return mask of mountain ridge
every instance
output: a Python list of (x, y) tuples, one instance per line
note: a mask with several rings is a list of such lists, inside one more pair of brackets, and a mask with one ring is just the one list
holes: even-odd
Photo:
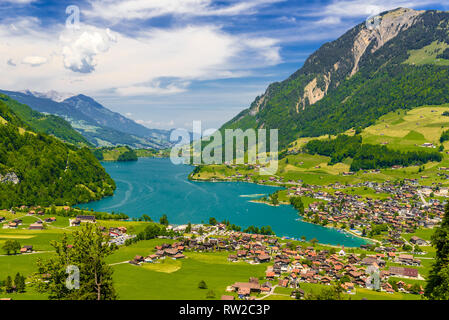
[[(356, 126), (368, 126), (377, 117), (398, 108), (411, 108), (418, 103), (427, 104), (439, 104), (449, 101), (449, 97), (445, 91), (449, 86), (446, 76), (447, 67), (433, 64), (420, 66), (402, 63), (408, 59), (410, 50), (419, 49), (436, 41), (449, 42), (447, 34), (449, 17), (448, 13), (434, 10), (426, 11), (418, 11), (411, 9), (400, 8), (380, 14), (379, 27), (371, 30), (366, 22), (357, 25), (335, 40), (324, 44), (307, 59), (303, 66), (284, 81), (270, 84), (264, 94), (256, 98), (249, 108), (244, 110), (224, 125), (221, 129), (235, 129), (262, 128), (279, 129), (281, 147), (285, 147), (290, 143), (300, 137), (339, 133)], [(397, 96), (388, 98), (385, 90), (392, 90)], [(406, 83), (407, 76), (419, 83)], [(383, 102), (375, 104), (378, 97)], [(415, 93), (418, 97), (412, 97), (411, 92)]]
[(148, 148), (163, 149), (171, 146), (169, 140), (170, 132), (165, 130), (149, 129), (125, 117), (118, 113), (110, 111), (92, 98), (84, 95), (76, 95), (59, 102), (30, 91), (20, 92), (0, 90), (0, 93), (7, 95), (21, 103), (29, 106), (38, 112), (51, 114), (59, 116), (70, 123), (74, 129), (80, 133), (91, 143), (96, 146), (106, 146), (127, 145), (134, 148)]

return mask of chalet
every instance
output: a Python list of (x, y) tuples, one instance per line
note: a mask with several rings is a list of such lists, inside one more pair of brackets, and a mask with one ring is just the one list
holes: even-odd
[(289, 279), (279, 279), (279, 281), (278, 285), (281, 287), (288, 287), (289, 283)]
[(421, 264), (420, 260), (416, 259), (414, 259), (413, 255), (404, 254), (400, 254), (397, 258), (397, 261), (402, 264), (405, 265), (409, 265), (418, 266)]
[(251, 282), (237, 282), (232, 285), (232, 287), (233, 289), (238, 292), (238, 294), (246, 295), (246, 292), (248, 292), (247, 294), (248, 296), (250, 292), (260, 292), (261, 287), (260, 284)]
[(179, 254), (174, 255), (172, 258), (176, 260), (180, 259), (184, 259), (186, 257), (181, 253), (177, 253)]
[(417, 245), (421, 245), (424, 246), (428, 245), (428, 242), (427, 241), (416, 236), (412, 236), (410, 240), (410, 243)]
[(23, 246), (20, 250), (21, 253), (29, 253), (33, 252), (33, 246), (29, 245), (30, 246)]
[(260, 263), (264, 263), (269, 262), (271, 258), (270, 257), (268, 254), (261, 254), (255, 258), (255, 262), (256, 261)]
[(96, 221), (96, 217), (92, 215), (80, 215), (76, 217), (76, 220), (80, 220), (78, 221), (83, 222), (95, 223)]
[(40, 223), (33, 223), (35, 224), (30, 224), (29, 229), (30, 230), (43, 230), (44, 228), (42, 224)]
[(390, 267), (389, 269), (389, 273), (392, 275), (407, 277), (417, 278), (419, 274), (418, 271), (418, 269), (401, 267)]
[(222, 295), (221, 298), (221, 300), (235, 300), (235, 297), (234, 296), (226, 295)]
[(2, 222), (6, 220), (5, 217), (0, 217), (0, 222)]

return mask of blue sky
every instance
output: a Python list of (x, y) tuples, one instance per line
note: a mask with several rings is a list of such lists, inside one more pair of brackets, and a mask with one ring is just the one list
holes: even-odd
[[(0, 66), (3, 76), (0, 82), (0, 89), (16, 90), (55, 91), (70, 94), (82, 93), (92, 96), (107, 107), (149, 127), (162, 128), (190, 128), (192, 120), (201, 120), (204, 128), (216, 128), (250, 105), (256, 96), (262, 94), (271, 82), (283, 80), (300, 68), (307, 57), (324, 43), (337, 38), (349, 29), (374, 14), (398, 7), (449, 10), (449, 1), (383, 0), (379, 1), (345, 0), (310, 1), (290, 0), (86, 0), (79, 1), (51, 0), (3, 0), (0, 4)], [(80, 11), (80, 23), (68, 18), (66, 7), (76, 5)]]

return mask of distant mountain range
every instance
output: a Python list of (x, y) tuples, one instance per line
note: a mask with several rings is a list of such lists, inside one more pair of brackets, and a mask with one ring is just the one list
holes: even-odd
[(327, 43), (309, 57), (301, 68), (284, 81), (271, 84), (263, 95), (257, 97), (250, 107), (242, 112), (220, 129), (241, 129), (256, 128), (279, 129), (279, 145), (284, 148), (299, 138), (341, 133), (356, 127), (366, 127), (372, 125), (380, 116), (399, 109), (410, 109), (424, 105), (440, 105), (449, 102), (449, 13), (435, 10), (422, 11), (400, 8), (380, 14), (380, 19), (361, 23), (348, 31), (337, 40)]
[(169, 140), (170, 136), (170, 131), (166, 130), (150, 129), (106, 108), (88, 96), (82, 95), (78, 95), (67, 98), (67, 94), (60, 94), (54, 91), (43, 93), (33, 92), (28, 90), (19, 92), (0, 90), (0, 92), (23, 104), (27, 105), (36, 111), (61, 117), (71, 124), (71, 126), (90, 142), (93, 146), (105, 146), (126, 145), (135, 148), (150, 148), (161, 149), (169, 147), (172, 145)]

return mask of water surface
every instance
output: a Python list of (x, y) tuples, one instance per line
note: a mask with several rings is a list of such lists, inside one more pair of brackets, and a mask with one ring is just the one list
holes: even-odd
[(192, 167), (185, 165), (174, 166), (168, 159), (141, 158), (136, 162), (117, 162), (103, 163), (104, 167), (118, 185), (114, 196), (79, 206), (81, 208), (87, 208), (107, 212), (122, 212), (131, 217), (140, 217), (144, 214), (149, 215), (154, 220), (158, 220), (161, 215), (166, 214), (171, 224), (202, 223), (207, 223), (210, 217), (215, 217), (218, 221), (227, 220), (234, 224), (244, 227), (254, 225), (259, 227), (270, 225), (278, 236), (285, 236), (298, 239), (303, 235), (308, 239), (316, 238), (322, 243), (337, 245), (356, 246), (366, 243), (363, 239), (355, 237), (330, 229), (304, 222), (300, 220), (296, 211), (292, 206), (284, 205), (275, 207), (263, 204), (250, 202), (253, 198), (273, 193), (277, 187), (265, 186), (241, 182), (192, 182), (187, 179), (188, 174), (192, 171)]

